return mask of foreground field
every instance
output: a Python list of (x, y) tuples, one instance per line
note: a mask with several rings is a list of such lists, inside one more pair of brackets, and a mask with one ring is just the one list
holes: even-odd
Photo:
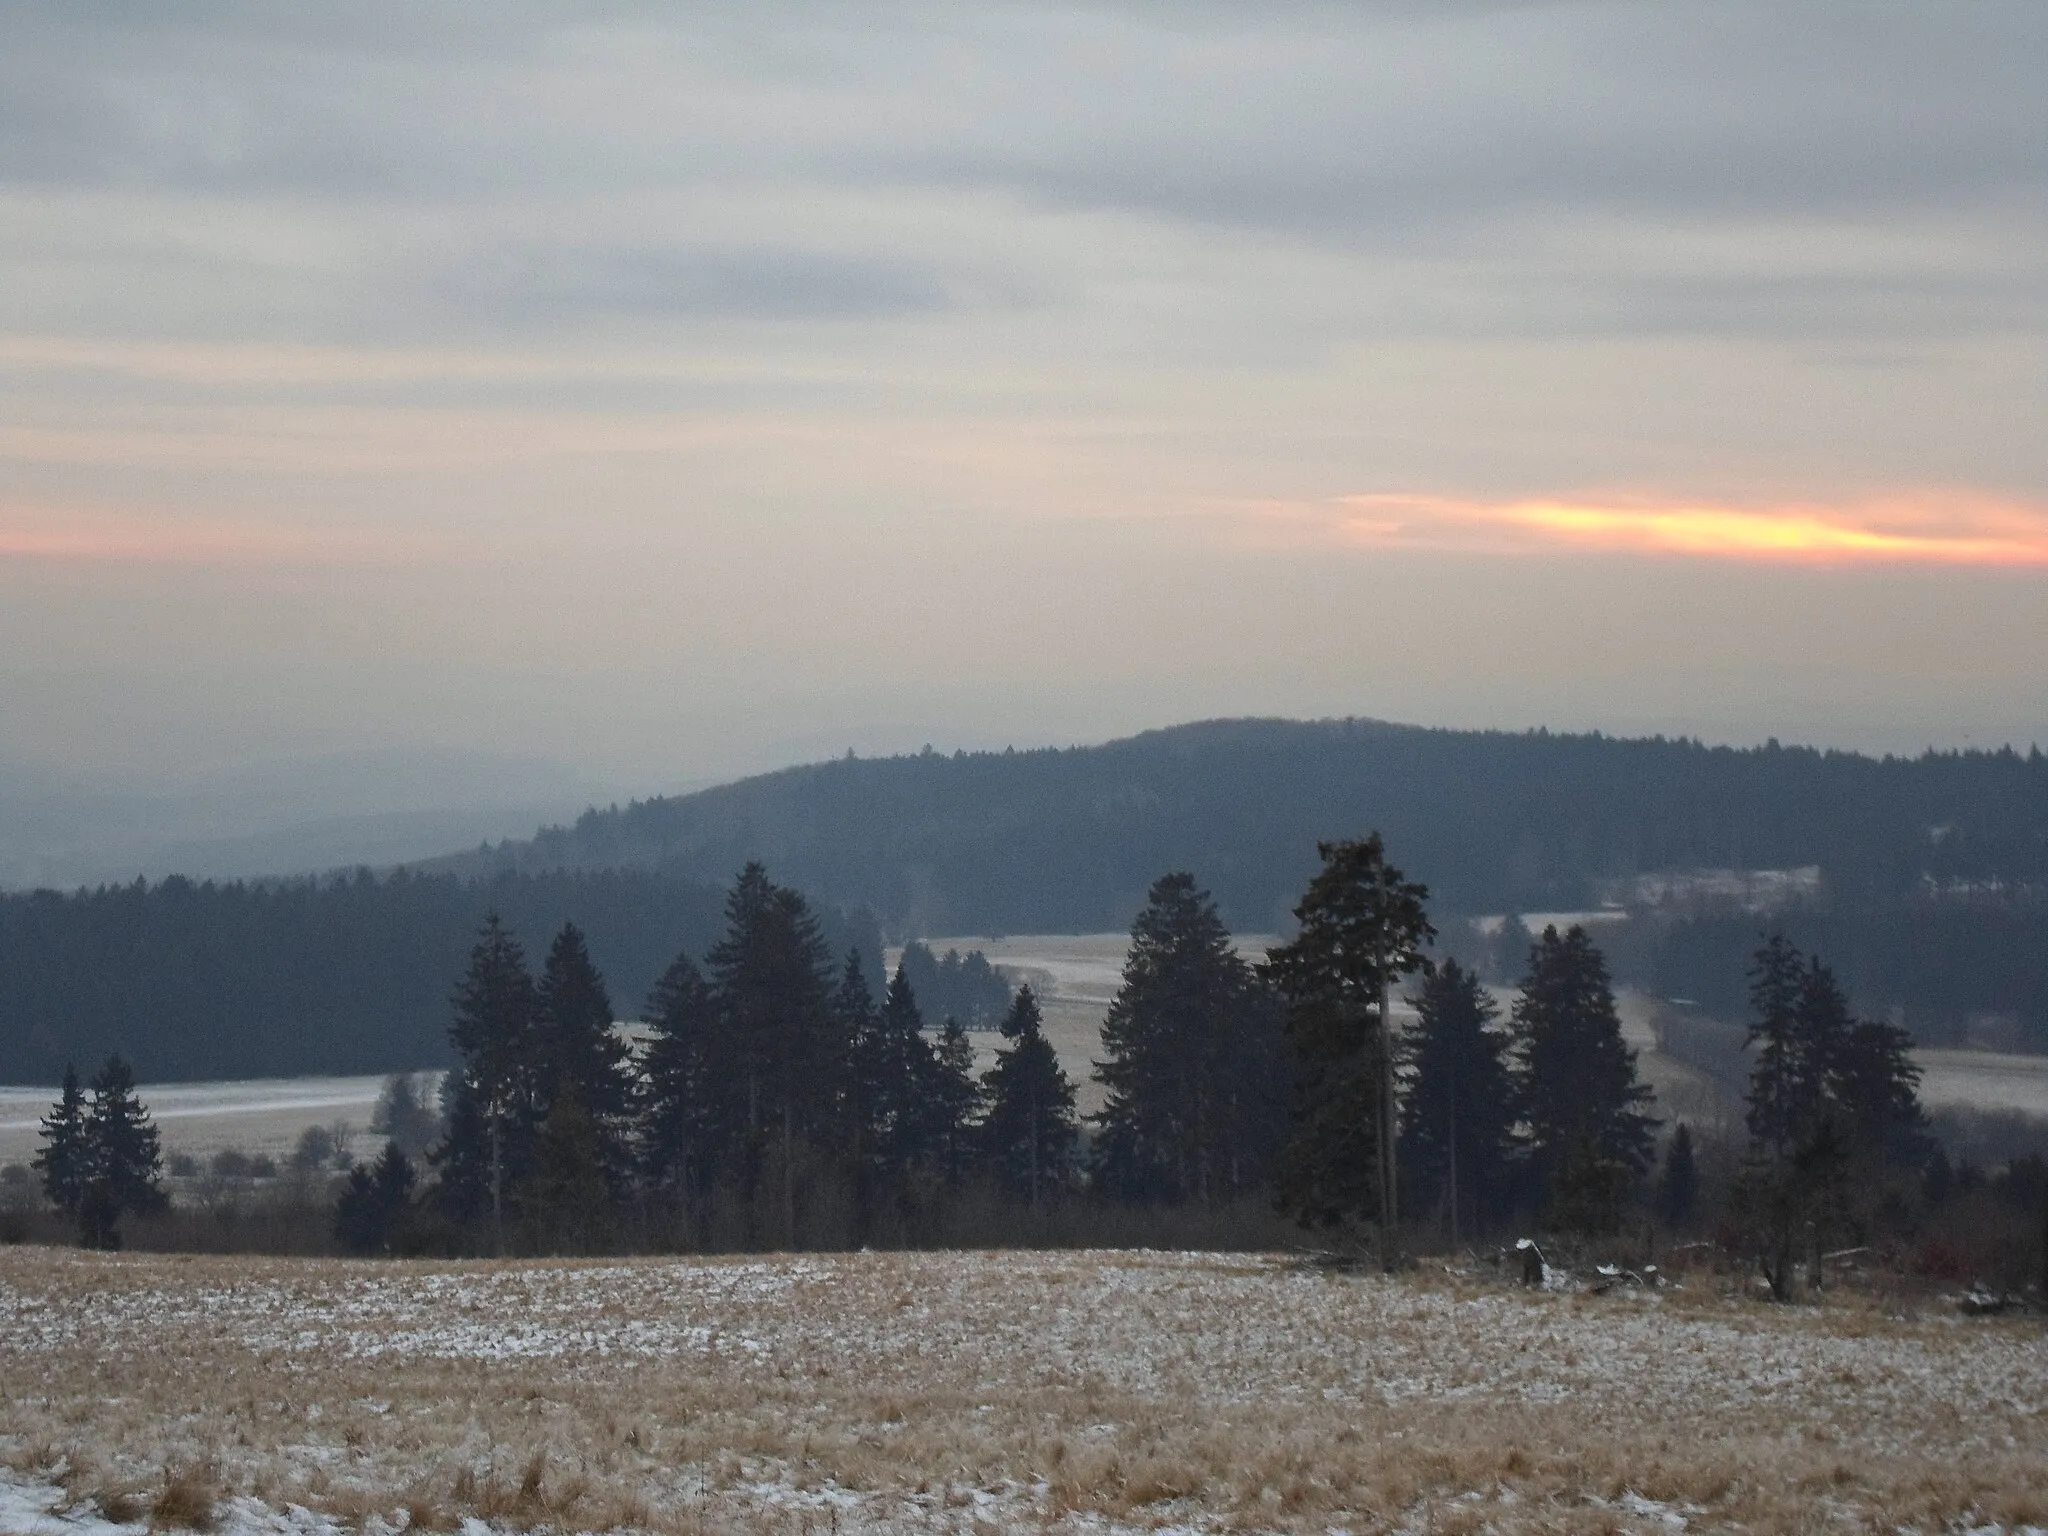
[(1307, 1271), (1280, 1259), (1123, 1253), (865, 1254), (712, 1261), (411, 1265), (110, 1256), (21, 1248), (0, 1252), (0, 1462), (0, 1528), (29, 1529), (45, 1505), (133, 1518), (191, 1519), (217, 1497), (231, 1530), (452, 1528), (464, 1518), (572, 1530), (1394, 1529), (1436, 1532), (1919, 1529), (2048, 1524), (2048, 1351), (2038, 1321), (1973, 1320), (1866, 1299), (1780, 1310), (1718, 1294), (1710, 1280), (1663, 1293), (1527, 1294), (1480, 1275), (1384, 1279)]

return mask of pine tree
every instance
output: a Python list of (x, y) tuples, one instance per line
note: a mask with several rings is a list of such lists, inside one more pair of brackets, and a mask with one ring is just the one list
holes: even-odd
[(1669, 1227), (1682, 1228), (1691, 1220), (1697, 1202), (1698, 1178), (1693, 1139), (1688, 1125), (1681, 1121), (1676, 1127), (1665, 1153), (1664, 1164), (1657, 1184), (1656, 1203), (1658, 1217)]
[(646, 1079), (642, 1145), (643, 1169), (652, 1188), (679, 1191), (698, 1213), (701, 1237), (708, 1241), (706, 1202), (743, 1139), (744, 1127), (733, 1113), (734, 1096), (715, 1078), (717, 1011), (709, 987), (685, 953), (669, 965), (650, 996), (645, 1012), (653, 1034), (642, 1061)]
[(1294, 911), (1300, 927), (1296, 939), (1270, 950), (1265, 974), (1287, 1003), (1287, 1032), (1295, 1071), (1293, 1135), (1281, 1155), (1276, 1178), (1276, 1203), (1303, 1222), (1332, 1225), (1351, 1217), (1375, 1222), (1380, 1228), (1384, 1261), (1393, 1261), (1393, 1230), (1398, 1221), (1393, 1042), (1390, 1025), (1390, 993), (1401, 977), (1425, 968), (1423, 946), (1434, 934), (1424, 909), (1428, 891), (1387, 863), (1378, 833), (1363, 841), (1317, 845), (1323, 864)]
[(799, 894), (772, 884), (760, 863), (748, 864), (727, 899), (727, 932), (706, 956), (707, 975), (719, 1021), (711, 1075), (734, 1094), (745, 1130), (739, 1172), (749, 1222), (771, 1148), (780, 1154), (784, 1233), (794, 1241), (796, 1161), (800, 1147), (815, 1141), (830, 1145), (840, 1102), (839, 1074), (846, 1059), (846, 1044), (833, 1009), (828, 950), (816, 920)]
[(1108, 1090), (1104, 1109), (1099, 1113), (1098, 1174), (1105, 1186), (1128, 1198), (1199, 1199), (1204, 1205), (1262, 1183), (1276, 1120), (1284, 1062), (1279, 1035), (1252, 968), (1237, 954), (1212, 900), (1191, 875), (1175, 872), (1156, 881), (1135, 924), (1120, 986), (1103, 1024), (1104, 1059), (1095, 1064), (1095, 1076)]
[(981, 1130), (992, 1168), (1006, 1187), (1026, 1195), (1034, 1212), (1047, 1192), (1064, 1187), (1069, 1179), (1078, 1132), (1074, 1088), (1043, 1033), (1040, 1011), (1030, 986), (1021, 987), (999, 1030), (1008, 1043), (981, 1081), (987, 1109)]
[(449, 1037), (463, 1059), (444, 1090), (448, 1109), (448, 1133), (435, 1159), (441, 1168), (440, 1194), (455, 1216), (467, 1219), (489, 1211), (495, 1252), (503, 1251), (505, 1191), (522, 1177), (529, 1164), (536, 1103), (533, 1074), (536, 995), (522, 947), (494, 912), (486, 919), (455, 997)]
[(932, 1055), (932, 1080), (925, 1097), (930, 1139), (937, 1167), (949, 1183), (959, 1182), (968, 1169), (979, 1140), (983, 1093), (974, 1073), (975, 1051), (971, 1038), (956, 1017), (947, 1016)]
[(416, 1179), (414, 1169), (403, 1149), (395, 1140), (390, 1140), (373, 1166), (352, 1166), (337, 1201), (334, 1226), (336, 1239), (346, 1251), (359, 1255), (389, 1252), (409, 1209)]
[(1825, 969), (1809, 967), (1785, 934), (1773, 934), (1761, 945), (1749, 970), (1749, 1031), (1742, 1044), (1755, 1048), (1757, 1059), (1749, 1074), (1749, 1135), (1773, 1160), (1783, 1164), (1810, 1133), (1827, 1099), (1827, 1074), (1850, 1017), (1846, 1002)]
[(546, 1253), (585, 1253), (599, 1247), (611, 1228), (613, 1203), (612, 1166), (603, 1128), (585, 1107), (579, 1083), (564, 1076), (537, 1139), (533, 1174), (522, 1202), (532, 1226), (535, 1246)]
[(922, 1014), (904, 967), (900, 963), (890, 982), (878, 1020), (879, 1055), (877, 1143), (881, 1164), (891, 1176), (899, 1178), (927, 1161), (935, 1149), (940, 1128), (935, 1121), (931, 1097), (937, 1084), (938, 1061), (924, 1033)]
[(1412, 1074), (1403, 1114), (1403, 1159), (1412, 1187), (1446, 1216), (1454, 1243), (1468, 1227), (1482, 1229), (1488, 1216), (1502, 1214), (1509, 1198), (1517, 1146), (1518, 1094), (1509, 1059), (1512, 1040), (1498, 1025), (1498, 1007), (1476, 973), (1450, 959), (1425, 979), (1416, 1001), (1419, 1017), (1410, 1052)]
[(126, 1213), (154, 1213), (169, 1204), (161, 1185), (162, 1163), (158, 1132), (134, 1090), (133, 1072), (119, 1055), (111, 1056), (91, 1082), (92, 1098), (85, 1125), (91, 1173), (80, 1207), (81, 1241), (87, 1247), (119, 1247), (118, 1221)]
[(43, 1144), (31, 1164), (41, 1179), (47, 1199), (67, 1218), (77, 1219), (92, 1175), (92, 1150), (88, 1132), (85, 1095), (75, 1068), (67, 1064), (58, 1099), (41, 1124), (40, 1138)]
[(1912, 1039), (1904, 1029), (1874, 1020), (1851, 1023), (1834, 1057), (1829, 1083), (1831, 1095), (1842, 1106), (1850, 1133), (1859, 1147), (1889, 1166), (1912, 1168), (1924, 1162), (1931, 1146), (1926, 1117), (1917, 1095), (1921, 1072), (1911, 1056)]
[(1574, 925), (1563, 935), (1549, 925), (1532, 949), (1522, 991), (1512, 1010), (1521, 1056), (1525, 1108), (1535, 1171), (1555, 1217), (1572, 1229), (1606, 1230), (1619, 1216), (1619, 1200), (1630, 1178), (1646, 1170), (1652, 1155), (1655, 1120), (1644, 1108), (1651, 1091), (1638, 1081), (1635, 1053), (1624, 1043), (1605, 962), (1582, 926)]
[(573, 923), (564, 925), (551, 945), (536, 992), (531, 1065), (535, 1089), (533, 1112), (544, 1125), (560, 1097), (574, 1095), (580, 1116), (588, 1123), (598, 1164), (614, 1192), (625, 1187), (631, 1165), (626, 1136), (636, 1108), (634, 1079), (628, 1068), (629, 1049), (613, 1030), (614, 1011), (603, 981), (591, 959), (581, 932)]
[(862, 1178), (881, 1160), (880, 1146), (886, 1135), (888, 1068), (880, 1018), (857, 948), (849, 950), (831, 1003), (837, 1028), (845, 1044), (845, 1063), (841, 1081), (841, 1127), (858, 1176)]

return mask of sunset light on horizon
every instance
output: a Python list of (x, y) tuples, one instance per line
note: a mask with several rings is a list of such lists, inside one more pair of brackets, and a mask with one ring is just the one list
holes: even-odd
[(1347, 511), (1339, 525), (1363, 543), (1429, 539), (1432, 533), (1493, 530), (1544, 544), (1618, 553), (1806, 564), (1851, 563), (1920, 563), (1949, 566), (2048, 567), (2048, 506), (1938, 493), (1841, 504), (1715, 505), (1693, 501), (1540, 499), (1489, 501), (1391, 494), (1348, 495), (1339, 502)]

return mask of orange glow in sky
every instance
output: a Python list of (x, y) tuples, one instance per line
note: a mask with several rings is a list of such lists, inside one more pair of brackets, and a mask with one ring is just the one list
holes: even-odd
[(1506, 535), (1515, 546), (1530, 542), (1623, 552), (1673, 554), (1786, 563), (1908, 563), (1992, 566), (2048, 566), (2048, 508), (1967, 496), (1941, 495), (1840, 505), (1721, 506), (1684, 502), (1543, 499), (1493, 502), (1426, 496), (1367, 495), (1343, 498), (1345, 530), (1363, 542), (1428, 542), (1433, 534)]

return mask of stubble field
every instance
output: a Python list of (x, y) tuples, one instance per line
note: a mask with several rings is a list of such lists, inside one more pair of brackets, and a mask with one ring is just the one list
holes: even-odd
[(1954, 1529), (2048, 1525), (2048, 1352), (2039, 1320), (1963, 1319), (1937, 1304), (1857, 1296), (1783, 1309), (1722, 1293), (1708, 1275), (1663, 1292), (1523, 1293), (1485, 1271), (1384, 1278), (1310, 1270), (1281, 1257), (1036, 1252), (812, 1255), (720, 1260), (410, 1264), (124, 1256), (22, 1248), (0, 1252), (0, 1461), (0, 1528), (104, 1532), (100, 1517), (190, 1519), (213, 1499), (228, 1531), (454, 1529), (466, 1520), (561, 1530), (1408, 1530), (1420, 1532)]

